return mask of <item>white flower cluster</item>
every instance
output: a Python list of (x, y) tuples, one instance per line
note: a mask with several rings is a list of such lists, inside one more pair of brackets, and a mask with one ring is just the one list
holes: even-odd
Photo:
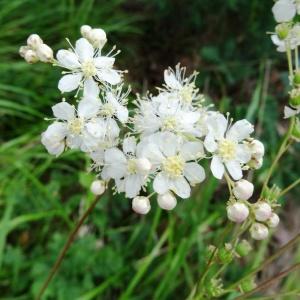
[[(290, 75), (290, 82), (292, 87), (293, 87), (290, 93), (290, 97), (289, 106), (285, 106), (284, 111), (284, 117), (289, 118), (296, 115), (300, 113), (300, 76), (299, 67), (298, 48), (300, 44), (300, 25), (298, 15), (300, 15), (300, 0), (277, 0), (272, 8), (273, 14), (275, 19), (278, 24), (275, 29), (275, 33), (271, 34), (271, 38), (273, 42), (277, 47), (277, 51), (282, 52), (287, 52), (289, 61)], [(295, 68), (293, 68), (292, 53), (294, 50), (295, 62)]]
[[(85, 24), (81, 29), (82, 38), (77, 41), (74, 48), (70, 43), (71, 49), (58, 51), (55, 58), (50, 59), (53, 65), (66, 69), (58, 84), (59, 89), (62, 93), (76, 91), (76, 106), (64, 100), (53, 106), (54, 121), (42, 135), (42, 142), (50, 154), (57, 156), (67, 149), (78, 149), (86, 153), (93, 162), (92, 167), (98, 174), (98, 179), (92, 183), (91, 190), (94, 194), (101, 195), (104, 191), (108, 182), (112, 181), (116, 192), (124, 192), (127, 197), (132, 199), (132, 209), (138, 213), (145, 214), (151, 210), (150, 199), (156, 193), (158, 205), (165, 210), (172, 210), (177, 204), (176, 196), (189, 199), (191, 192), (191, 188), (205, 180), (205, 169), (199, 164), (205, 159), (211, 160), (210, 167), (213, 175), (218, 179), (225, 178), (231, 184), (237, 199), (247, 200), (251, 195), (244, 189), (253, 188), (252, 184), (242, 179), (244, 170), (261, 168), (264, 151), (262, 143), (250, 137), (254, 129), (246, 119), (234, 122), (219, 112), (210, 110), (210, 106), (204, 104), (204, 97), (195, 86), (196, 73), (186, 77), (185, 69), (177, 65), (175, 70), (169, 69), (164, 72), (164, 83), (156, 95), (138, 96), (134, 103), (136, 107), (130, 116), (127, 105), (129, 90), (123, 91), (123, 72), (114, 69), (115, 55), (119, 52), (104, 54), (102, 50), (107, 40), (105, 32), (101, 29), (93, 29)], [(234, 219), (234, 213), (229, 213), (229, 218)], [(37, 41), (39, 36), (34, 35)], [(248, 186), (244, 187), (245, 182)]]

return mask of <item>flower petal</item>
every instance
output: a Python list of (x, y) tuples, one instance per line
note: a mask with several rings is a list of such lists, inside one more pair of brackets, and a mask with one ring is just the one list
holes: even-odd
[(108, 82), (110, 84), (115, 85), (121, 82), (121, 77), (117, 71), (112, 69), (100, 69), (102, 70), (98, 70), (97, 74), (98, 78), (102, 81)]
[(91, 118), (96, 116), (99, 110), (101, 103), (101, 102), (91, 98), (90, 100), (84, 99), (78, 102), (78, 116), (84, 118)]
[(143, 181), (141, 176), (139, 175), (130, 175), (125, 178), (125, 189), (126, 197), (131, 198), (135, 198), (133, 197), (137, 196), (140, 191)]
[(94, 79), (90, 77), (86, 79), (85, 78), (83, 92), (83, 97), (86, 98), (97, 98), (99, 94), (100, 89), (99, 88), (98, 84), (93, 80)]
[(242, 169), (240, 163), (237, 161), (229, 161), (225, 163), (227, 169), (229, 173), (234, 180), (238, 180), (242, 178), (243, 174), (242, 173)]
[(194, 160), (199, 158), (203, 156), (204, 155), (204, 151), (202, 142), (187, 142), (183, 144), (183, 145), (180, 152), (181, 155), (185, 161)]
[(220, 113), (212, 115), (208, 118), (207, 123), (208, 129), (210, 134), (211, 133), (215, 138), (215, 139), (219, 140), (223, 138), (226, 130), (227, 129), (228, 121), (225, 117), (225, 116)]
[(250, 135), (254, 130), (254, 128), (252, 124), (245, 119), (237, 121), (233, 124), (226, 135), (226, 138), (228, 138), (231, 140), (237, 141), (241, 141), (249, 137)]
[(184, 199), (189, 198), (191, 193), (191, 189), (189, 184), (186, 179), (182, 176), (179, 177), (171, 181), (172, 189), (178, 196)]
[(64, 49), (58, 51), (56, 57), (57, 55), (57, 59), (61, 65), (62, 66), (68, 69), (73, 69), (82, 67), (78, 60), (78, 56), (73, 52), (68, 50), (64, 50)]
[(170, 132), (164, 132), (160, 134), (159, 141), (159, 146), (164, 155), (168, 157), (168, 156), (172, 156), (176, 154), (180, 145), (180, 139), (174, 134)]
[(75, 118), (75, 110), (74, 106), (66, 102), (61, 102), (57, 104), (53, 106), (52, 105), (52, 110), (55, 117), (62, 120), (67, 120), (67, 121), (71, 120)]
[(173, 89), (178, 89), (182, 86), (176, 78), (174, 72), (168, 69), (164, 71), (164, 80), (168, 87), (169, 87)]
[(272, 10), (275, 19), (278, 23), (287, 22), (291, 21), (294, 17), (296, 13), (296, 7), (293, 1), (291, 0), (278, 0), (274, 5), (272, 8)]
[(215, 155), (214, 155), (211, 162), (211, 166), (210, 167), (213, 174), (217, 179), (222, 179), (225, 169), (223, 164), (221, 158)]
[(157, 144), (151, 143), (139, 143), (138, 147), (139, 149), (139, 157), (143, 157), (148, 158), (153, 165), (158, 165), (162, 162), (165, 157), (164, 156), (160, 150)]
[(63, 93), (66, 92), (70, 92), (76, 89), (79, 85), (82, 78), (82, 74), (80, 73), (74, 73), (76, 74), (72, 74), (64, 75), (59, 81), (58, 86), (59, 90)]
[(78, 56), (80, 61), (83, 62), (87, 60), (91, 60), (93, 57), (94, 53), (94, 49), (92, 45), (84, 38), (80, 38), (80, 39), (76, 41), (75, 51)]
[(205, 138), (204, 141), (204, 145), (207, 151), (211, 152), (215, 152), (217, 149), (217, 144), (215, 140), (213, 135), (209, 133), (208, 133)]
[(186, 163), (184, 169), (184, 175), (190, 183), (192, 185), (204, 181), (205, 177), (205, 171), (203, 167), (194, 162), (190, 163)]
[(134, 154), (135, 154), (136, 148), (136, 141), (135, 137), (131, 136), (132, 137), (128, 137), (123, 140), (123, 152), (129, 154), (129, 153)]
[(96, 67), (99, 68), (106, 68), (111, 69), (113, 67), (115, 60), (115, 58), (111, 57), (102, 56), (94, 58), (94, 62)]
[(247, 163), (251, 158), (251, 153), (248, 146), (247, 146), (243, 144), (238, 144), (237, 147), (236, 157), (239, 162), (243, 163)]
[(158, 194), (162, 194), (166, 193), (169, 190), (170, 186), (170, 182), (168, 177), (162, 172), (161, 172), (157, 174), (153, 182), (153, 187), (154, 191), (158, 193)]

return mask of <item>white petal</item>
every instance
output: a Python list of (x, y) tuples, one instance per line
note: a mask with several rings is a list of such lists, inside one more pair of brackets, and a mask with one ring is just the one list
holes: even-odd
[(116, 85), (116, 84), (120, 83), (121, 79), (121, 77), (118, 72), (112, 69), (102, 69), (97, 72), (97, 75), (101, 81), (103, 81), (107, 82), (112, 85)]
[(296, 13), (296, 7), (293, 1), (291, 0), (278, 0), (274, 5), (272, 9), (272, 11), (274, 15), (275, 20), (279, 23), (283, 22), (287, 22), (291, 21), (294, 17)]
[(223, 164), (221, 158), (215, 155), (214, 155), (211, 162), (211, 166), (210, 167), (213, 174), (217, 179), (222, 179), (225, 169)]
[(249, 137), (250, 135), (254, 130), (254, 128), (252, 124), (245, 119), (237, 121), (233, 124), (226, 135), (226, 138), (228, 138), (235, 141), (241, 141)]
[(186, 163), (186, 164), (184, 168), (184, 175), (192, 185), (204, 181), (205, 177), (205, 171), (203, 167), (194, 162), (190, 163)]
[(83, 118), (88, 118), (95, 117), (97, 114), (99, 110), (101, 103), (100, 101), (89, 99), (91, 100), (82, 99), (84, 100), (79, 101), (78, 106), (78, 116), (82, 117)]
[(94, 49), (92, 45), (84, 38), (80, 38), (80, 39), (76, 41), (75, 51), (79, 58), (81, 62), (92, 59), (94, 54)]
[(80, 135), (68, 135), (66, 139), (66, 144), (67, 144), (69, 148), (74, 149), (79, 149), (81, 147), (82, 143), (82, 136)]
[(106, 68), (111, 69), (113, 67), (115, 60), (115, 58), (111, 57), (102, 56), (94, 58), (94, 62), (96, 67), (99, 68)]
[(153, 165), (159, 165), (165, 157), (164, 156), (157, 145), (152, 143), (140, 143), (139, 146), (139, 156), (142, 157), (148, 158)]
[(226, 130), (227, 129), (228, 121), (225, 117), (225, 116), (219, 113), (208, 118), (207, 123), (209, 132), (218, 140), (223, 138)]
[(98, 84), (92, 79), (94, 78), (87, 78), (86, 80), (85, 78), (84, 85), (83, 94), (84, 98), (97, 98), (99, 94), (100, 89), (99, 88)]
[(174, 72), (173, 72), (170, 70), (165, 70), (164, 73), (164, 79), (165, 83), (171, 88), (174, 89), (178, 89), (182, 86), (181, 85), (176, 78)]
[(204, 141), (204, 145), (207, 151), (211, 152), (215, 152), (217, 149), (217, 144), (215, 140), (213, 135), (209, 133), (210, 134), (207, 134)]
[(184, 199), (189, 198), (191, 193), (191, 189), (189, 184), (183, 176), (181, 176), (171, 181), (172, 186), (172, 190), (180, 197)]
[(167, 192), (171, 186), (170, 187), (170, 182), (168, 177), (162, 172), (161, 172), (157, 174), (153, 182), (153, 187), (154, 191), (158, 193), (159, 194), (163, 194)]
[(239, 162), (237, 161), (230, 161), (225, 163), (227, 169), (229, 173), (234, 180), (238, 180), (242, 178), (243, 175), (242, 172), (241, 166)]
[(160, 136), (159, 146), (161, 150), (165, 156), (174, 156), (177, 152), (180, 145), (180, 139), (175, 134), (168, 132), (162, 132)]
[(117, 164), (126, 164), (127, 160), (123, 152), (117, 148), (110, 148), (105, 151), (105, 162), (108, 164), (116, 163)]
[(104, 164), (104, 150), (101, 149), (101, 150), (94, 151), (89, 154), (89, 155), (93, 161), (98, 165), (96, 166), (100, 166)]
[(124, 153), (128, 153), (135, 154), (136, 148), (136, 141), (135, 137), (131, 136), (132, 137), (128, 137), (123, 140), (123, 151)]
[(74, 106), (66, 102), (61, 102), (57, 104), (53, 106), (52, 105), (52, 110), (55, 117), (62, 120), (70, 120), (74, 119), (75, 115), (75, 110)]
[(82, 74), (80, 73), (74, 73), (76, 74), (71, 74), (65, 75), (59, 80), (58, 87), (61, 92), (69, 92), (75, 90), (79, 85), (82, 78)]
[(86, 123), (86, 129), (90, 135), (91, 133), (92, 137), (104, 139), (106, 132), (107, 132), (106, 127), (106, 123), (103, 119), (99, 118), (98, 118), (91, 120), (92, 121)]
[(125, 178), (125, 187), (126, 197), (131, 198), (133, 198), (139, 194), (142, 184), (142, 177), (139, 175), (130, 175)]
[(128, 119), (128, 112), (127, 108), (121, 105), (116, 98), (111, 92), (108, 92), (106, 97), (108, 102), (109, 103), (115, 108), (117, 117), (121, 123), (126, 123)]
[(251, 153), (248, 146), (247, 146), (243, 144), (239, 144), (238, 146), (237, 144), (237, 151), (236, 155), (237, 159), (238, 160), (242, 163), (247, 163), (251, 158)]
[(117, 123), (114, 119), (108, 119), (106, 122), (106, 126), (105, 124), (107, 136), (112, 139), (115, 138), (117, 138), (119, 136), (120, 130)]
[(200, 142), (187, 142), (183, 144), (183, 145), (180, 152), (181, 155), (185, 161), (194, 160), (199, 158), (203, 156), (204, 154), (203, 144)]
[(284, 109), (284, 118), (290, 118), (292, 116), (296, 115), (299, 111), (297, 109), (293, 109), (287, 106), (285, 106)]
[(57, 59), (62, 66), (68, 69), (73, 69), (82, 67), (78, 60), (78, 56), (74, 53), (72, 51), (66, 50), (59, 50), (57, 53)]

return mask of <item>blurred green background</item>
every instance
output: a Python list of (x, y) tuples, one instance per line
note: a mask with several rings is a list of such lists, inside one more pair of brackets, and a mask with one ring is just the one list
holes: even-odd
[[(109, 0), (79, 0), (0, 0), (0, 218), (0, 300), (33, 299), (50, 269), (69, 232), (84, 209), (94, 198), (87, 190), (94, 176), (86, 173), (90, 163), (82, 154), (70, 151), (55, 159), (49, 155), (40, 143), (40, 134), (48, 125), (44, 118), (51, 117), (51, 106), (59, 101), (61, 96), (57, 88), (60, 71), (44, 64), (28, 65), (18, 56), (18, 50), (30, 33), (37, 33), (56, 50), (66, 47), (65, 36), (74, 42), (79, 36), (79, 28), (83, 24), (104, 28), (108, 34), (109, 46), (116, 45), (122, 51), (117, 60), (118, 69), (129, 69), (126, 79), (133, 87), (133, 91), (141, 93), (147, 89), (152, 90), (163, 82), (163, 69), (180, 62), (190, 70), (199, 70), (198, 86), (223, 112), (230, 111), (234, 118), (246, 118), (256, 125), (256, 136), (266, 144), (266, 155), (263, 169), (248, 176), (257, 184), (257, 192), (287, 124), (282, 119), (282, 110), (287, 97), (287, 75), (284, 56), (277, 54), (266, 33), (275, 29), (271, 9), (274, 1), (250, 0)], [(226, 222), (225, 204), (228, 196), (224, 185), (209, 176), (189, 200), (181, 201), (172, 213), (161, 211), (153, 200), (151, 213), (143, 218), (131, 212), (131, 203), (121, 195), (114, 196), (107, 192), (83, 228), (46, 293), (45, 299), (71, 300), (108, 299), (184, 299), (197, 281), (206, 261), (205, 253), (207, 246), (217, 240)], [(234, 281), (295, 235), (300, 227), (299, 188), (282, 200), (281, 225), (270, 241), (255, 244), (255, 255), (232, 265), (225, 275), (225, 284)], [(282, 188), (300, 176), (299, 147), (295, 146), (284, 158), (272, 181)], [(259, 275), (258, 281), (282, 270), (283, 266), (300, 258), (300, 249), (288, 253)], [(280, 285), (266, 292), (290, 291), (296, 288), (299, 281), (299, 273), (294, 273)], [(231, 293), (226, 299), (234, 299), (236, 293)]]

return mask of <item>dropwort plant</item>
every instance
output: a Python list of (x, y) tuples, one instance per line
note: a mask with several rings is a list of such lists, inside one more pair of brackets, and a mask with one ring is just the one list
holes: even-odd
[[(85, 153), (91, 159), (91, 169), (95, 174), (95, 179), (91, 185), (91, 192), (98, 196), (71, 234), (39, 294), (40, 299), (57, 270), (80, 227), (106, 189), (110, 187), (117, 193), (124, 193), (132, 202), (132, 208), (136, 213), (146, 215), (151, 209), (151, 203), (156, 199), (159, 206), (165, 210), (172, 210), (177, 206), (177, 198), (187, 199), (191, 196), (192, 188), (204, 181), (208, 175), (227, 182), (229, 197), (226, 206), (229, 227), (232, 222), (237, 224), (229, 242), (219, 241), (218, 245), (208, 246), (206, 268), (189, 295), (188, 299), (211, 299), (238, 290), (242, 299), (262, 289), (267, 285), (300, 266), (296, 265), (259, 286), (255, 285), (255, 274), (262, 269), (299, 240), (298, 236), (268, 259), (260, 266), (228, 287), (224, 286), (222, 278), (227, 266), (234, 260), (249, 255), (252, 247), (247, 239), (264, 240), (279, 223), (279, 217), (276, 213), (279, 205), (277, 200), (298, 184), (299, 180), (283, 189), (268, 184), (278, 165), (280, 159), (294, 143), (300, 140), (300, 125), (298, 115), (300, 111), (300, 74), (298, 56), (298, 47), (300, 43), (300, 23), (297, 22), (300, 11), (300, 2), (295, 0), (278, 0), (273, 7), (274, 18), (278, 23), (271, 37), (278, 50), (287, 54), (290, 87), (289, 102), (284, 109), (284, 118), (289, 118), (290, 126), (266, 175), (262, 190), (258, 198), (253, 200), (254, 185), (244, 178), (248, 171), (258, 169), (263, 165), (264, 145), (258, 140), (253, 138), (254, 126), (245, 119), (234, 121), (228, 113), (224, 115), (210, 106), (195, 84), (197, 72), (187, 75), (186, 69), (178, 64), (174, 69), (170, 68), (164, 71), (164, 82), (155, 94), (136, 95), (134, 102), (135, 109), (130, 112), (127, 105), (131, 87), (125, 88), (124, 75), (127, 71), (115, 70), (114, 65), (116, 57), (120, 52), (114, 46), (110, 51), (106, 50), (107, 37), (103, 30), (85, 25), (81, 27), (81, 38), (76, 41), (74, 46), (67, 38), (68, 49), (58, 50), (55, 56), (52, 49), (36, 34), (29, 35), (27, 45), (20, 48), (20, 55), (29, 63), (44, 62), (63, 69), (61, 78), (58, 83), (58, 88), (65, 97), (52, 107), (54, 117), (46, 120), (52, 123), (42, 135), (41, 141), (51, 155), (58, 156), (69, 149), (76, 149)], [(205, 160), (209, 160), (211, 174), (206, 172), (202, 165)], [(225, 231), (231, 228), (226, 226)]]

